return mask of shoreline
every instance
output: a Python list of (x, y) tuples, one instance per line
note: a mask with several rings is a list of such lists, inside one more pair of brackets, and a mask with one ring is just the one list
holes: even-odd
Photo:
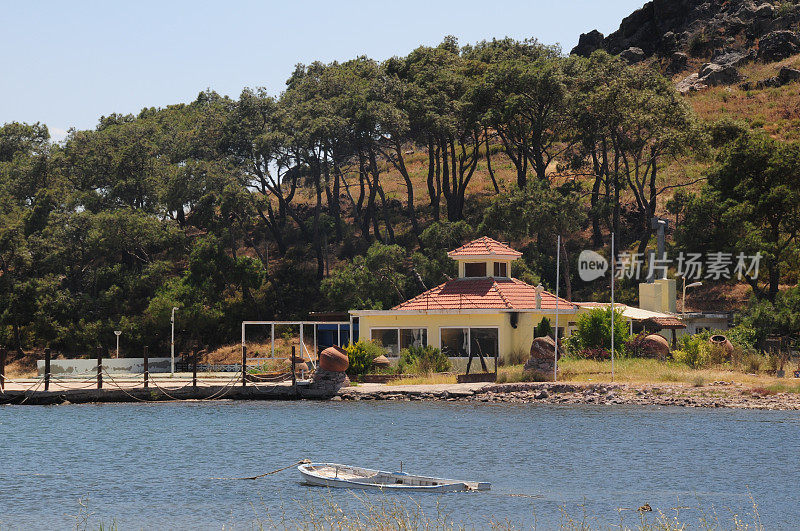
[(577, 383), (546, 382), (538, 383), (480, 384), (400, 385), (363, 384), (355, 387), (342, 388), (333, 400), (352, 401), (369, 400), (444, 401), (495, 403), (568, 405), (610, 405), (669, 406), (772, 410), (800, 410), (800, 394), (760, 392), (734, 382), (719, 381), (703, 386), (675, 384)]
[(219, 400), (416, 401), (463, 402), (562, 405), (605, 405), (666, 406), (774, 410), (800, 410), (800, 393), (776, 392), (731, 381), (718, 381), (700, 386), (682, 383), (630, 383), (558, 382), (409, 384), (364, 383), (342, 388), (335, 393), (331, 390), (316, 389), (307, 382), (299, 382), (296, 390), (287, 382), (269, 384), (249, 383), (245, 388), (236, 383), (198, 378), (198, 387), (193, 387), (185, 380), (174, 381), (156, 380), (151, 388), (142, 388), (139, 380), (115, 381), (114, 386), (102, 389), (71, 388), (46, 391), (41, 390), (7, 389), (0, 394), (0, 404), (51, 405), (87, 403), (128, 403), (139, 402), (160, 403), (176, 401)]

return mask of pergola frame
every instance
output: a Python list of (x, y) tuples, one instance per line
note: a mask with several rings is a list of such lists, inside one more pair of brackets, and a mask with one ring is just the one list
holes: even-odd
[[(246, 358), (250, 360), (273, 359), (291, 359), (287, 357), (275, 357), (275, 326), (299, 326), (299, 334), (301, 350), (300, 357), (307, 353), (313, 367), (316, 368), (316, 359), (318, 347), (317, 340), (317, 331), (319, 325), (337, 325), (337, 343), (341, 347), (342, 339), (342, 326), (349, 325), (349, 339), (351, 344), (353, 337), (353, 320), (351, 316), (350, 321), (242, 321), (242, 329), (241, 342), (243, 357), (245, 360), (246, 350), (246, 326), (270, 326), (270, 358)], [(304, 333), (306, 325), (313, 327), (313, 351), (315, 355), (312, 357), (304, 341)]]

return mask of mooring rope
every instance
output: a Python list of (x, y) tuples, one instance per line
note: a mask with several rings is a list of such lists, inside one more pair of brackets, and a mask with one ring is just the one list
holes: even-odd
[[(28, 399), (36, 393), (39, 387), (43, 385), (45, 376), (42, 376), (29, 387), (23, 391), (23, 400), (18, 404), (20, 405), (24, 404)], [(1, 404), (11, 404), (17, 397), (13, 397)], [(4, 396), (11, 392), (5, 388), (1, 394)]]
[(209, 478), (215, 480), (254, 480), (286, 470), (302, 464), (309, 464), (312, 462), (306, 458), (284, 467), (269, 472), (254, 476), (248, 477), (215, 477)]

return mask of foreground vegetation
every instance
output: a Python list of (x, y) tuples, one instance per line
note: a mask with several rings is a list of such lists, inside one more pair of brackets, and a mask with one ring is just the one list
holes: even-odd
[[(451, 514), (444, 498), (440, 498), (434, 511), (426, 512), (420, 503), (411, 497), (373, 496), (351, 492), (343, 494), (349, 498), (346, 503), (338, 502), (333, 492), (329, 491), (311, 500), (295, 500), (291, 509), (270, 507), (254, 504), (252, 509), (257, 514), (252, 526), (257, 529), (281, 529), (304, 530), (334, 529), (344, 531), (370, 530), (391, 531), (428, 531), (433, 530), (450, 531), (472, 529), (477, 525), (481, 528), (505, 530), (527, 529), (530, 525), (497, 515), (487, 514), (482, 521), (467, 523)], [(563, 504), (558, 508), (557, 527), (547, 526), (554, 529), (587, 531), (612, 528), (627, 531), (677, 531), (686, 529), (756, 531), (765, 529), (756, 503), (752, 501), (752, 508), (742, 514), (726, 509), (727, 517), (720, 517), (717, 508), (705, 507), (698, 502), (696, 505), (665, 509), (653, 508), (646, 504), (638, 508), (619, 508), (612, 527), (604, 517), (587, 514), (585, 507), (578, 505), (574, 507)], [(98, 519), (88, 506), (88, 500), (81, 498), (79, 514), (73, 515), (76, 529), (84, 531), (91, 528), (117, 530), (118, 526), (113, 519), (110, 525), (103, 522), (95, 523)], [(540, 514), (533, 503), (531, 509), (535, 527)], [(498, 493), (502, 497), (510, 494)]]

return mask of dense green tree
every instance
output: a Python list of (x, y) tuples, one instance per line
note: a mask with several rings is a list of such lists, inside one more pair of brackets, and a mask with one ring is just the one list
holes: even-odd
[(626, 189), (633, 197), (638, 220), (633, 239), (639, 239), (638, 253), (644, 253), (652, 232), (651, 219), (656, 213), (659, 196), (676, 186), (663, 183), (659, 178), (659, 170), (665, 159), (685, 152), (696, 132), (692, 113), (670, 82), (651, 68), (644, 66), (629, 67), (622, 59), (597, 50), (589, 59), (573, 58), (566, 68), (572, 78), (576, 80), (574, 101), (570, 108), (573, 133), (576, 141), (572, 164), (592, 175), (593, 183), (590, 197), (593, 241), (597, 247), (602, 246), (601, 219), (610, 217), (608, 228), (621, 236), (620, 215), (621, 193)]
[(551, 162), (563, 152), (569, 96), (559, 48), (540, 44), (534, 40), (519, 42), (507, 38), (500, 41), (482, 42), (465, 50), (465, 57), (485, 62), (489, 65), (475, 91), (475, 96), (479, 101), (479, 107), (486, 110), (483, 117), (484, 124), (495, 132), (501, 141), (505, 152), (514, 165), (517, 175), (517, 186), (521, 189), (526, 187), (529, 168), (533, 171), (539, 180), (547, 180), (547, 172)]
[(402, 248), (396, 245), (387, 245), (376, 242), (368, 250), (365, 256), (359, 256), (349, 262), (344, 263), (322, 282), (322, 291), (332, 309), (345, 310), (354, 308), (373, 309), (387, 309), (403, 301), (408, 296), (409, 276), (404, 265), (406, 254)]

